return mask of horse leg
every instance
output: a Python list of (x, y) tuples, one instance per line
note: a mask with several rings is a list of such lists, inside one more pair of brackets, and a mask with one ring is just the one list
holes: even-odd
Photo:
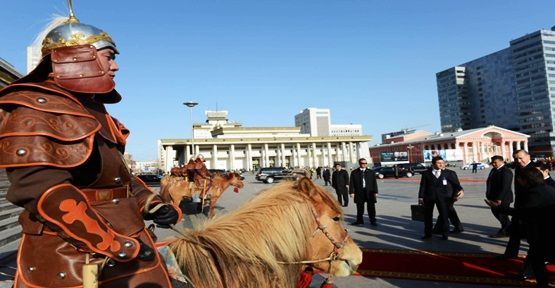
[(208, 216), (209, 218), (213, 218), (215, 215), (215, 209), (216, 203), (218, 199), (218, 197), (213, 195), (212, 196), (210, 203)]

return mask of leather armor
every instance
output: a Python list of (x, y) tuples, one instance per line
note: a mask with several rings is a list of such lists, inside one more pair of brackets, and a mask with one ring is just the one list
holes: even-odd
[(153, 205), (163, 201), (138, 179), (130, 174), (122, 156), (128, 131), (122, 124), (107, 113), (102, 103), (93, 101), (90, 94), (74, 94), (60, 88), (52, 80), (39, 83), (25, 83), (13, 84), (0, 91), (0, 168), (5, 168), (12, 183), (7, 196), (8, 200), (26, 208), (19, 218), (23, 233), (18, 256), (18, 268), (14, 287), (80, 287), (82, 283), (81, 271), (88, 253), (90, 263), (104, 266), (98, 279), (101, 287), (134, 287), (148, 283), (154, 283), (152, 287), (172, 287), (164, 264), (157, 253), (152, 257), (141, 257), (142, 247), (148, 246), (151, 254), (154, 244), (151, 233), (145, 227), (142, 213), (146, 213), (147, 199)]

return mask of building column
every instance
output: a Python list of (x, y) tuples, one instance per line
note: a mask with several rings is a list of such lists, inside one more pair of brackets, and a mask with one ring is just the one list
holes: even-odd
[(234, 144), (231, 144), (229, 154), (230, 152), (229, 159), (230, 163), (229, 166), (229, 170), (235, 170), (235, 166), (234, 162), (235, 158), (234, 157), (235, 149)]
[(195, 157), (200, 154), (200, 146), (199, 144), (195, 144), (195, 152), (193, 157)]
[(184, 148), (185, 152), (184, 158), (185, 156), (184, 162), (185, 164), (188, 163), (189, 159), (193, 157), (192, 156), (189, 150), (191, 146), (187, 145), (186, 144)]
[(211, 167), (209, 168), (213, 169), (216, 169), (217, 161), (217, 156), (218, 150), (217, 145), (214, 144), (212, 148), (212, 152)]
[(327, 142), (328, 160), (328, 166), (332, 167), (333, 165), (333, 157), (332, 153), (331, 142)]
[(246, 166), (247, 171), (251, 171), (252, 167), (253, 169), (252, 160), (252, 145), (250, 144), (247, 145), (246, 162)]
[(268, 145), (266, 142), (264, 145), (264, 167), (268, 167), (270, 166), (269, 159), (269, 150)]
[(506, 146), (505, 148), (506, 144), (505, 146), (506, 143), (504, 139), (502, 139), (501, 144), (501, 152), (503, 160), (507, 159), (506, 150)]
[(513, 156), (514, 152), (513, 144), (513, 141), (509, 141), (509, 151), (510, 153), (509, 158), (510, 160)]
[(524, 141), (523, 143), (524, 147), (523, 149), (528, 152), (529, 152), (528, 147), (528, 141)]
[(473, 153), (473, 157), (472, 162), (477, 161), (478, 155), (478, 145), (476, 141), (474, 141), (473, 143), (472, 141)]
[(347, 161), (346, 154), (346, 144), (345, 142), (341, 142), (342, 158), (341, 156), (342, 161), (346, 161), (345, 162)]
[(302, 167), (301, 156), (301, 148), (300, 143), (296, 143), (296, 151), (297, 161), (297, 165), (298, 167)]
[(316, 167), (315, 168), (319, 166), (317, 152), (316, 143), (312, 143), (311, 145), (311, 149), (308, 150), (311, 150), (312, 157), (311, 162), (310, 161), (312, 167)]
[(282, 142), (280, 146), (281, 152), (280, 150), (281, 158), (281, 166), (284, 167), (286, 166), (286, 161), (285, 148), (285, 144), (283, 143)]
[(463, 164), (464, 164), (468, 163), (467, 154), (467, 142), (462, 142), (463, 146)]

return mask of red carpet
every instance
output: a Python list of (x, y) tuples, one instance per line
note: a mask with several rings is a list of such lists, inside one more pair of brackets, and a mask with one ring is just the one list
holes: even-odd
[[(500, 260), (495, 258), (496, 254), (485, 253), (479, 254), (402, 250), (363, 249), (363, 262), (359, 267), (358, 272), (363, 276), (441, 281), (483, 284), (512, 285), (531, 285), (531, 282), (520, 281), (515, 279), (522, 266), (522, 259)], [(548, 269), (551, 274), (554, 285), (555, 283), (555, 265), (549, 265)]]

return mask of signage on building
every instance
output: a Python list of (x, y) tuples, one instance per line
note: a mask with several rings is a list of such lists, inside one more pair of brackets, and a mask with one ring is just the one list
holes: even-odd
[(442, 150), (424, 150), (423, 154), (424, 158), (424, 162), (431, 162), (433, 157), (439, 156), (443, 158), (446, 161), (458, 161), (463, 160), (463, 158), (462, 151), (455, 149), (444, 149)]
[(382, 164), (387, 163), (402, 163), (400, 162), (408, 163), (408, 152), (406, 151), (386, 151), (380, 153), (380, 159)]

